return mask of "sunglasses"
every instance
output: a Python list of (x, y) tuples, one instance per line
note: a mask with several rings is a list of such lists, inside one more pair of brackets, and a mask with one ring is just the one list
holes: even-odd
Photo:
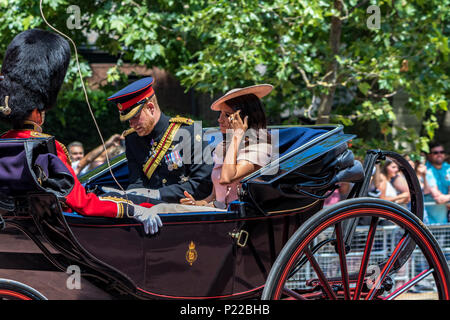
[(431, 154), (435, 155), (440, 154), (445, 154), (445, 151), (432, 151)]

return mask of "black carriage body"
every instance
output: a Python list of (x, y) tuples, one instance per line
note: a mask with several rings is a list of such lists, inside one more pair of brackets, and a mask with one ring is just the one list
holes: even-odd
[[(317, 127), (315, 135), (306, 137), (301, 141), (295, 137), (293, 128), (286, 128), (288, 140), (280, 149), (281, 158), (243, 180), (239, 200), (230, 204), (227, 212), (211, 212), (160, 214), (164, 225), (157, 234), (151, 236), (145, 235), (140, 224), (133, 220), (82, 216), (75, 213), (63, 213), (53, 194), (30, 194), (29, 198), (30, 214), (2, 213), (11, 226), (21, 229), (38, 245), (40, 250), (55, 267), (64, 273), (69, 265), (78, 265), (85, 277), (105, 292), (118, 293), (138, 298), (157, 298), (168, 299), (247, 298), (260, 295), (269, 272), (283, 246), (303, 222), (322, 208), (324, 196), (331, 190), (338, 172), (336, 160), (347, 151), (347, 142), (355, 136), (343, 134), (341, 126)], [(15, 241), (6, 241), (7, 248), (0, 243), (0, 269), (24, 269), (27, 253), (36, 256), (36, 252), (25, 252), (20, 248), (15, 248)], [(82, 180), (88, 189), (94, 190), (96, 185), (111, 185), (109, 169), (103, 166), (87, 174)], [(126, 186), (126, 160), (123, 155), (113, 160), (112, 169), (117, 179)], [(39, 263), (34, 263), (34, 269), (53, 270), (43, 259), (39, 269)], [(16, 261), (21, 267), (14, 267), (12, 252), (21, 252)], [(308, 184), (307, 176), (320, 176), (313, 184)], [(299, 193), (299, 186), (314, 197)], [(72, 293), (76, 296), (80, 293), (73, 289), (67, 296)]]
[(182, 214), (162, 215), (163, 227), (157, 235), (145, 237), (139, 225), (132, 221), (118, 224), (106, 219), (101, 223), (98, 219), (66, 217), (71, 230), (84, 248), (100, 260), (119, 270), (133, 281), (139, 295), (154, 298), (232, 298), (247, 297), (259, 294), (272, 265), (284, 244), (299, 225), (299, 214), (291, 214), (269, 217), (241, 218), (238, 213), (219, 214), (215, 213), (203, 213), (201, 214)]

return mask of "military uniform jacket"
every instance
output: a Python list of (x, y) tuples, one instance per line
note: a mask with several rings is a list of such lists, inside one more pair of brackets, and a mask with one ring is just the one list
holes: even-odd
[(203, 151), (208, 146), (208, 142), (203, 140), (202, 132), (194, 132), (194, 125), (187, 123), (183, 123), (173, 139), (172, 143), (149, 179), (142, 169), (155, 150), (155, 148), (163, 138), (172, 120), (161, 112), (161, 117), (150, 134), (142, 137), (138, 136), (136, 132), (127, 135), (125, 141), (129, 172), (129, 185), (127, 189), (139, 188), (158, 189), (160, 193), (161, 200), (168, 202), (177, 202), (184, 197), (183, 191), (189, 192), (196, 199), (202, 199), (210, 195), (212, 191), (212, 186), (211, 175), (213, 164), (206, 164), (202, 157)]
[[(78, 179), (71, 166), (69, 155), (65, 146), (57, 140), (56, 143), (57, 156), (66, 166), (74, 178), (74, 185), (70, 193), (65, 198), (64, 204), (69, 208), (64, 208), (65, 211), (75, 211), (80, 214), (90, 216), (101, 216), (122, 218), (126, 215), (128, 204), (126, 200), (114, 197), (99, 197), (93, 193), (87, 193), (85, 189)], [(49, 137), (49, 135), (30, 129), (13, 130), (6, 131), (0, 138), (30, 138)]]

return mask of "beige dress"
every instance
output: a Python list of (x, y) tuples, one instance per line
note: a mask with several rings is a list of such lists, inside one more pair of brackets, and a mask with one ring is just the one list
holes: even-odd
[[(214, 186), (215, 194), (215, 200), (227, 206), (231, 202), (238, 199), (237, 190), (240, 184), (239, 180), (227, 185), (219, 184), (221, 171), (223, 163), (223, 145), (221, 142), (213, 152), (213, 158), (215, 165), (212, 171), (211, 178)], [(266, 165), (270, 162), (272, 154), (272, 144), (262, 143), (257, 144), (253, 144), (239, 150), (236, 163), (243, 161), (247, 161), (262, 167)], [(221, 209), (210, 206), (202, 206), (186, 205), (174, 203), (163, 203), (151, 207), (150, 210), (155, 213), (171, 213), (194, 212), (221, 211), (226, 212), (226, 209)]]
[[(215, 197), (217, 201), (227, 204), (237, 199), (238, 200), (237, 189), (240, 184), (239, 180), (227, 185), (219, 184), (223, 162), (223, 145), (221, 142), (216, 148), (213, 154), (213, 159), (215, 164), (211, 176), (215, 191)], [(258, 144), (253, 144), (239, 150), (238, 153), (236, 163), (238, 164), (242, 161), (247, 161), (259, 166), (262, 167), (266, 165), (270, 162), (272, 151), (271, 145), (266, 143), (260, 143)]]

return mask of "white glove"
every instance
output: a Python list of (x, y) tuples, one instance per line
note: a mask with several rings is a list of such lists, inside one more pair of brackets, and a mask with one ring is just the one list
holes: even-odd
[(155, 210), (151, 210), (151, 208), (147, 208), (135, 205), (133, 205), (134, 209), (134, 215), (131, 217), (142, 223), (146, 234), (154, 234), (158, 232), (159, 228), (163, 225), (161, 220), (159, 216)]

